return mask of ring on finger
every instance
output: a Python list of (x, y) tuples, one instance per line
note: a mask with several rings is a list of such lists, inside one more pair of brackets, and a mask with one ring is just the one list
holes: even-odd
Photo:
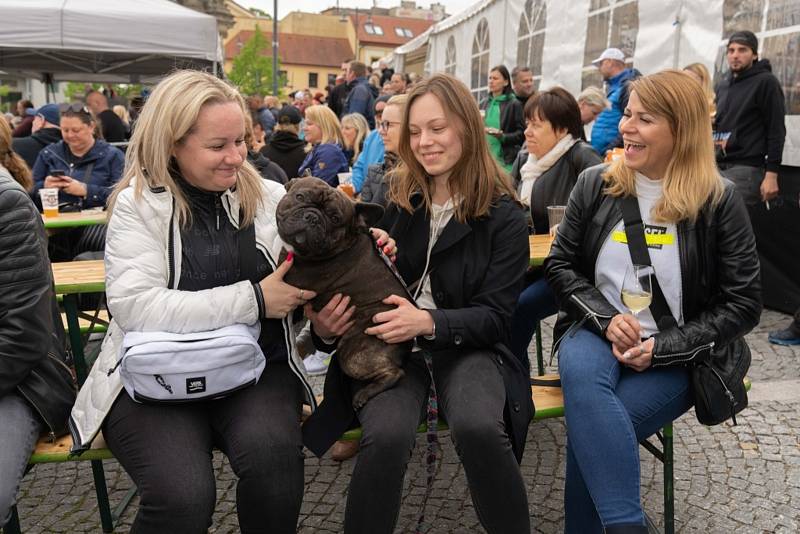
[(298, 295), (298, 296), (300, 300), (304, 300), (304, 290), (302, 289), (300, 289)]

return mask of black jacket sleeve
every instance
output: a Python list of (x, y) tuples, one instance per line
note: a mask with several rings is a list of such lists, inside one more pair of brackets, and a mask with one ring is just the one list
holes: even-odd
[(754, 235), (743, 199), (735, 192), (733, 184), (728, 184), (721, 200), (714, 210), (710, 224), (709, 235), (713, 236), (712, 255), (717, 260), (714, 268), (717, 284), (714, 297), (696, 316), (688, 320), (681, 326), (677, 326), (655, 335), (655, 345), (653, 353), (653, 366), (685, 362), (700, 348), (713, 342), (717, 346), (723, 346), (747, 333), (758, 324), (762, 310), (759, 262)]
[(784, 95), (779, 82), (774, 76), (764, 76), (766, 81), (763, 85), (763, 93), (760, 97), (760, 111), (765, 123), (767, 147), (766, 172), (778, 172), (781, 164), (786, 133), (785, 122), (785, 102)]
[(515, 97), (507, 102), (508, 112), (507, 119), (502, 125), (503, 135), (500, 142), (504, 146), (512, 146), (519, 147), (525, 141), (525, 125), (523, 113), (523, 106)]
[(27, 194), (18, 188), (3, 188), (0, 183), (0, 397), (5, 396), (26, 378), (31, 370), (46, 357), (52, 341), (50, 334), (53, 330), (51, 279), (40, 216)]
[(568, 201), (564, 218), (560, 224), (549, 254), (544, 263), (547, 280), (553, 291), (561, 311), (565, 313), (574, 324), (578, 322), (602, 337), (611, 318), (619, 313), (614, 306), (610, 304), (585, 273), (586, 265), (584, 239), (589, 225), (594, 224), (593, 200), (600, 197), (599, 189), (603, 187), (601, 175), (603, 169), (595, 167), (581, 173)]

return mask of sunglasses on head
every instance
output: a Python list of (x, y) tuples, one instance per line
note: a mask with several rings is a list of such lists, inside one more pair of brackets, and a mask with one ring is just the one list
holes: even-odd
[(72, 113), (82, 113), (90, 116), (90, 112), (86, 105), (82, 103), (77, 102), (70, 104), (61, 104), (59, 107), (61, 114)]

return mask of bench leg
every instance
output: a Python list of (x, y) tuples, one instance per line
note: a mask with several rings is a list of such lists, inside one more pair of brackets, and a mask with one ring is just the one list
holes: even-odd
[(545, 374), (544, 366), (543, 361), (542, 338), (541, 329), (541, 320), (536, 325), (535, 333), (536, 353), (537, 361), (538, 375), (541, 376)]
[(8, 523), (3, 527), (3, 534), (21, 534), (21, 530), (20, 526), (18, 513), (16, 505), (14, 505), (11, 510), (11, 516)]
[(99, 511), (101, 519), (101, 525), (104, 533), (111, 533), (114, 529), (114, 523), (112, 517), (102, 462), (102, 460), (92, 460), (91, 463)]
[(673, 444), (673, 426), (671, 422), (663, 427), (663, 450), (664, 456), (663, 460), (664, 496), (664, 530), (665, 534), (674, 534), (675, 530), (674, 507), (674, 467)]

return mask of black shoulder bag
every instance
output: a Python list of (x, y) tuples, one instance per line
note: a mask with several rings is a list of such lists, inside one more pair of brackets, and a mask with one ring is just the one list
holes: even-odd
[[(751, 361), (750, 349), (741, 337), (718, 349), (712, 348), (709, 358), (691, 361), (691, 386), (697, 420), (704, 425), (718, 425), (731, 417), (736, 426), (736, 415), (748, 405), (747, 393), (743, 380)], [(629, 252), (634, 264), (651, 266), (644, 233), (644, 227), (639, 209), (638, 201), (634, 196), (621, 198), (621, 204)], [(649, 308), (661, 332), (678, 325), (671, 312), (655, 275), (651, 281), (652, 300)]]

